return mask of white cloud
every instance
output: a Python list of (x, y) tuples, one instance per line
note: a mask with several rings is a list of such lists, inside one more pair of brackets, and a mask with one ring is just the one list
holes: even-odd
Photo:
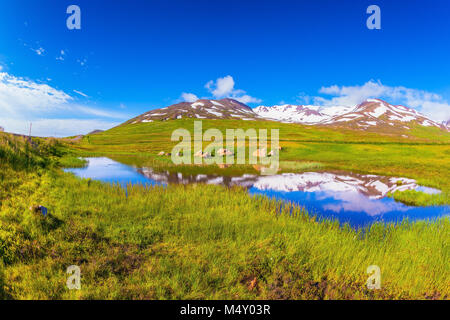
[(35, 52), (36, 54), (40, 56), (44, 54), (45, 53), (45, 49), (41, 47), (40, 47), (36, 49), (31, 48), (31, 50)]
[(2, 71), (3, 70), (3, 66), (0, 65), (0, 71)]
[(65, 56), (66, 54), (64, 50), (61, 50), (60, 52), (60, 56), (57, 57), (56, 60), (64, 61), (65, 60)]
[(311, 97), (302, 95), (301, 99), (305, 101), (313, 100), (315, 104), (326, 106), (354, 106), (369, 98), (378, 98), (383, 99), (390, 103), (398, 104), (402, 104), (415, 109), (421, 112), (436, 121), (446, 120), (450, 118), (450, 103), (438, 94), (422, 90), (408, 88), (401, 86), (390, 86), (384, 85), (379, 81), (376, 82), (372, 80), (362, 85), (352, 86), (339, 86), (335, 85), (327, 87), (322, 87), (319, 91), (319, 93), (330, 96), (335, 96), (330, 98), (325, 98), (322, 96)]
[(94, 119), (35, 119), (31, 121), (20, 119), (6, 119), (0, 118), (0, 126), (4, 127), (6, 132), (11, 132), (28, 135), (28, 133), (30, 122), (32, 122), (32, 136), (45, 136), (64, 137), (82, 134), (86, 134), (97, 129), (102, 130), (106, 130), (118, 125), (120, 123)]
[(204, 86), (212, 94), (214, 98), (218, 99), (225, 98), (232, 98), (237, 100), (243, 103), (260, 103), (262, 100), (251, 96), (246, 94), (245, 90), (235, 89), (234, 90), (235, 82), (232, 76), (229, 75), (222, 78), (215, 79), (216, 81), (211, 80)]
[(77, 90), (74, 90), (72, 91), (84, 97), (88, 98), (88, 95), (87, 95), (82, 92)]
[(215, 82), (211, 79), (205, 86), (213, 95), (214, 97), (218, 98), (222, 98), (233, 93), (235, 83), (233, 78), (229, 75), (222, 78), (218, 78)]
[(199, 99), (196, 94), (190, 93), (182, 93), (181, 95), (181, 99), (186, 102), (194, 102), (198, 100)]
[(77, 61), (80, 65), (81, 66), (85, 66), (87, 63), (87, 59), (85, 58), (81, 59), (77, 59)]
[(421, 104), (421, 108), (420, 110), (423, 114), (427, 115), (431, 118), (436, 121), (446, 121), (450, 120), (450, 104), (445, 102), (440, 103), (440, 102), (427, 101), (423, 101)]
[(35, 82), (12, 76), (4, 72), (0, 74), (0, 112), (4, 115), (19, 115), (32, 112), (33, 113), (59, 109), (74, 99), (62, 91), (56, 89), (51, 87), (46, 84), (39, 84)]
[(322, 87), (319, 91), (319, 93), (337, 96), (329, 100), (323, 98), (317, 97), (318, 101), (323, 101), (324, 104), (337, 105), (353, 106), (369, 98), (377, 98), (383, 96), (386, 91), (386, 87), (379, 82), (370, 81), (361, 86), (340, 86), (335, 85), (328, 87)]
[(230, 97), (233, 98), (238, 101), (245, 104), (252, 103), (261, 103), (262, 101), (263, 100), (244, 94), (246, 95), (238, 96), (234, 96)]
[[(206, 83), (205, 87), (210, 93), (214, 99), (231, 98), (245, 104), (252, 103), (259, 103), (263, 100), (250, 96), (244, 90), (236, 89), (234, 88), (235, 82), (232, 76), (229, 75), (222, 78), (219, 78), (215, 80), (211, 80)], [(194, 102), (200, 99), (196, 94), (183, 92), (179, 100), (178, 101)], [(204, 97), (201, 99), (210, 99), (210, 97)]]
[[(37, 83), (33, 81), (16, 77), (4, 72), (0, 74), (0, 125), (10, 132), (21, 133), (26, 133), (29, 122), (37, 123), (38, 134), (43, 136), (50, 135), (67, 136), (73, 134), (86, 132), (84, 131), (88, 130), (109, 128), (117, 123), (107, 119), (116, 119), (125, 120), (129, 117), (124, 114), (100, 109), (78, 104), (74, 98), (63, 91), (52, 87), (46, 84)], [(95, 116), (95, 119), (89, 119), (90, 116)], [(74, 117), (79, 119), (66, 119)]]

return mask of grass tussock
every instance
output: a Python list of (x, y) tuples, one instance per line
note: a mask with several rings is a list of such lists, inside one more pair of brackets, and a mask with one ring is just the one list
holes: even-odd
[(324, 166), (323, 164), (316, 162), (312, 162), (292, 161), (281, 161), (280, 164), (280, 168), (282, 171), (291, 172), (298, 172), (312, 170), (317, 170), (323, 168)]
[(66, 155), (58, 159), (58, 165), (64, 168), (82, 168), (86, 166), (88, 161), (82, 158), (71, 155)]
[(391, 193), (387, 196), (389, 196), (396, 200), (409, 205), (418, 206), (437, 206), (448, 205), (448, 194), (444, 193), (445, 194), (429, 194), (421, 192), (414, 190), (407, 190), (405, 191)]

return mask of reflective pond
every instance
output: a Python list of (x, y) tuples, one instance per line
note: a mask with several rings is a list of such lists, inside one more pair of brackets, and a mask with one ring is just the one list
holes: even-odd
[(307, 209), (310, 214), (315, 215), (320, 219), (330, 218), (337, 219), (341, 223), (348, 223), (355, 228), (369, 225), (377, 221), (388, 222), (399, 222), (406, 218), (412, 221), (422, 219), (434, 219), (450, 215), (450, 206), (439, 206), (419, 207), (409, 206), (387, 197), (388, 192), (408, 190), (416, 190), (428, 193), (440, 193), (436, 189), (420, 186), (413, 179), (366, 175), (344, 172), (322, 172), (286, 173), (269, 176), (252, 175), (248, 174), (237, 177), (198, 174), (194, 175), (189, 175), (178, 173), (156, 172), (149, 168), (138, 168), (120, 163), (105, 157), (101, 158), (88, 158), (88, 164), (85, 168), (65, 169), (80, 177), (93, 179), (111, 183), (128, 184), (166, 185), (170, 183), (188, 184), (193, 183), (218, 184), (228, 186), (238, 185), (246, 188), (250, 194), (266, 196), (299, 204)]

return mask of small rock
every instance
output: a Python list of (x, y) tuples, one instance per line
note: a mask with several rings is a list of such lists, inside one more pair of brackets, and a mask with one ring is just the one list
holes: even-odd
[(266, 157), (266, 149), (259, 149), (253, 152), (253, 156), (258, 157)]
[(254, 290), (256, 288), (257, 284), (257, 279), (256, 277), (250, 282), (249, 289), (250, 291)]
[(37, 214), (41, 214), (45, 217), (47, 215), (48, 209), (46, 207), (39, 205), (34, 205), (29, 208), (29, 209), (32, 213)]
[(199, 151), (195, 153), (194, 156), (197, 157), (207, 158), (211, 157), (211, 154), (208, 152)]
[(221, 148), (221, 150), (220, 148), (217, 152), (219, 156), (229, 156), (233, 155), (233, 152), (229, 151), (231, 150)]

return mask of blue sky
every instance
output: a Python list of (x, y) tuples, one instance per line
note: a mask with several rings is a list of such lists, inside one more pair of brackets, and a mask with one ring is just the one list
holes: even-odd
[[(419, 1), (415, 0), (382, 1), (378, 0), (299, 0), (295, 1), (235, 0), (220, 1), (208, 0), (170, 1), (131, 0), (127, 1), (65, 0), (17, 0), (0, 2), (0, 125), (10, 131), (26, 133), (27, 123), (33, 120), (34, 134), (60, 136), (86, 132), (98, 128), (105, 129), (151, 109), (163, 107), (184, 99), (234, 97), (246, 102), (251, 106), (286, 103), (299, 104), (352, 104), (368, 97), (383, 98), (392, 103), (401, 103), (413, 107), (438, 120), (450, 119), (450, 4), (448, 0)], [(81, 8), (81, 30), (68, 30), (66, 26), (66, 9), (73, 3)], [(381, 8), (381, 30), (368, 30), (366, 8), (374, 3)]]

